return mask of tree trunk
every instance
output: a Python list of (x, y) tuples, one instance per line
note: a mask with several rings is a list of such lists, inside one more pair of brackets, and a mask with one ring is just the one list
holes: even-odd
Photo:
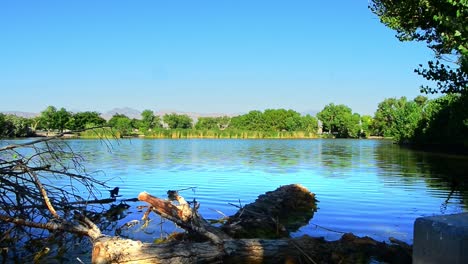
[(237, 239), (223, 240), (221, 247), (209, 242), (181, 242), (177, 241), (159, 244), (153, 244), (114, 237), (99, 238), (94, 244), (93, 255), (93, 263), (99, 264), (112, 263), (235, 263), (340, 263), (369, 263), (373, 260), (378, 260), (387, 263), (412, 263), (411, 248), (407, 245), (400, 245), (401, 241), (391, 246), (383, 242), (379, 242), (367, 237), (362, 238), (347, 233), (338, 241), (326, 241), (322, 238), (313, 238), (308, 236), (292, 239), (271, 239), (267, 240), (257, 239)]

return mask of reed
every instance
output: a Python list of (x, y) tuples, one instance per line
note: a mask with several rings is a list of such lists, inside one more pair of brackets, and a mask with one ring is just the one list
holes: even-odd
[(293, 132), (285, 131), (258, 131), (236, 130), (232, 130), (228, 129), (224, 130), (206, 130), (184, 129), (156, 129), (158, 130), (148, 131), (144, 134), (144, 138), (166, 138), (179, 139), (200, 138), (217, 139), (215, 138), (224, 139), (294, 139), (317, 138), (317, 134), (304, 131), (291, 131)]

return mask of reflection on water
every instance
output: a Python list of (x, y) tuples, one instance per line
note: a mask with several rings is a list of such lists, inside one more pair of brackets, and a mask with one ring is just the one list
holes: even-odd
[[(439, 214), (446, 214), (467, 211), (468, 203), (468, 189), (466, 185), (467, 159), (416, 152), (394, 145), (389, 141), (367, 140), (222, 140), (155, 140), (133, 139), (112, 141), (112, 151), (102, 142), (94, 140), (68, 140), (73, 149), (83, 152), (89, 170), (101, 170), (105, 173), (96, 176), (109, 181), (109, 186), (119, 186), (123, 198), (134, 198), (142, 191), (163, 197), (168, 189), (196, 188), (181, 192), (188, 200), (195, 198), (201, 203), (201, 213), (207, 218), (221, 218), (216, 209), (228, 215), (234, 214), (237, 209), (227, 203), (250, 203), (260, 194), (290, 183), (300, 183), (316, 194), (320, 207), (309, 224), (298, 231), (293, 235), (308, 234), (334, 240), (342, 235), (327, 229), (354, 233), (361, 236), (367, 235), (383, 241), (391, 236), (412, 243), (413, 220), (418, 217)], [(123, 219), (122, 223), (141, 218), (137, 210), (131, 208), (128, 216)], [(161, 233), (155, 230), (149, 237), (138, 237), (151, 241)]]

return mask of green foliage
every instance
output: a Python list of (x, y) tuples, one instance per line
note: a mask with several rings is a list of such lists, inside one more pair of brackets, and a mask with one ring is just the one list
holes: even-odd
[(140, 124), (137, 126), (141, 131), (145, 131), (152, 130), (156, 128), (160, 128), (162, 127), (160, 118), (159, 116), (155, 116), (153, 111), (149, 110), (144, 110), (141, 115), (142, 117)]
[[(428, 47), (434, 51), (436, 55), (436, 61), (428, 61), (428, 68), (423, 68), (423, 65), (414, 71), (425, 78), (425, 79), (436, 82), (437, 88), (433, 88), (426, 86), (421, 87), (422, 92), (433, 93), (439, 92), (446, 93), (467, 93), (468, 83), (468, 1), (464, 0), (417, 0), (405, 1), (383, 0), (372, 0), (370, 7), (371, 11), (378, 15), (382, 23), (397, 31), (397, 37), (402, 41), (422, 41), (426, 43)], [(454, 58), (454, 67), (439, 62), (445, 57)]]
[(231, 118), (227, 116), (224, 116), (220, 117), (199, 117), (197, 122), (195, 125), (195, 129), (214, 130), (219, 129), (223, 130), (227, 128), (230, 124)]
[(195, 125), (195, 129), (200, 129), (213, 130), (218, 129), (220, 128), (220, 124), (218, 120), (220, 118), (216, 117), (199, 117), (197, 122)]
[(63, 132), (66, 127), (72, 116), (73, 115), (64, 108), (61, 108), (60, 110), (56, 112), (54, 117), (56, 126), (55, 129), (57, 129), (61, 132)]
[(344, 138), (353, 137), (359, 137), (361, 128), (360, 127), (360, 116), (357, 114), (353, 114), (351, 108), (343, 104), (337, 105), (330, 103), (324, 107), (324, 109), (317, 114), (318, 119), (322, 122), (322, 126), (324, 131), (326, 131), (330, 134), (334, 134), (338, 137)]
[(57, 126), (55, 117), (57, 110), (54, 106), (48, 106), (45, 110), (41, 112), (40, 117), (40, 127), (44, 129), (49, 130), (56, 129)]
[(71, 130), (82, 130), (86, 128), (94, 127), (98, 126), (102, 126), (106, 124), (106, 120), (100, 116), (100, 113), (96, 112), (87, 111), (83, 112), (73, 113), (67, 125), (67, 128)]
[(373, 131), (374, 135), (388, 137), (393, 137), (397, 141), (409, 141), (413, 136), (414, 132), (417, 127), (422, 115), (422, 111), (428, 101), (426, 97), (422, 96), (418, 96), (412, 101), (408, 101), (406, 97), (396, 98), (386, 98), (383, 102), (379, 103), (377, 111), (375, 113), (373, 125)]
[(310, 115), (302, 116), (297, 112), (292, 110), (278, 109), (268, 109), (263, 112), (257, 110), (251, 111), (249, 113), (231, 118), (229, 125), (229, 129), (233, 129), (249, 131), (286, 131), (290, 132), (295, 131), (303, 131), (316, 133), (318, 127), (318, 123), (316, 119)]
[(15, 115), (5, 115), (0, 112), (0, 138), (18, 137), (22, 137), (31, 136), (32, 132), (30, 128), (31, 121), (27, 118), (19, 117)]
[(361, 129), (362, 133), (361, 136), (366, 137), (373, 135), (373, 126), (372, 128), (374, 121), (373, 117), (368, 115), (365, 115), (361, 116)]
[(418, 126), (421, 119), (422, 107), (415, 102), (411, 101), (407, 102), (405, 101), (400, 107), (396, 109), (395, 113), (395, 117), (393, 131), (393, 136), (396, 141), (403, 142), (408, 142), (414, 137), (414, 132)]
[(30, 123), (31, 123), (29, 119), (23, 117), (19, 117), (15, 115), (7, 115), (6, 118), (6, 122), (10, 122), (12, 129), (9, 134), (14, 136), (15, 137), (24, 137), (31, 136)]
[(447, 151), (466, 151), (468, 147), (468, 141), (466, 137), (468, 134), (468, 113), (466, 109), (468, 105), (468, 95), (453, 94), (449, 94), (433, 100), (427, 100), (427, 98), (418, 96), (414, 100), (408, 101), (404, 96), (399, 99), (393, 98), (389, 98), (380, 103), (378, 109), (375, 114), (373, 126), (377, 135), (381, 135), (394, 137), (395, 141), (425, 147), (440, 149)]
[(45, 110), (41, 112), (39, 119), (40, 127), (47, 130), (57, 130), (61, 132), (63, 132), (66, 127), (72, 122), (72, 114), (65, 109), (66, 108), (61, 108), (61, 109), (57, 111), (57, 109), (53, 106), (48, 106)]
[(6, 124), (7, 124), (5, 119), (5, 115), (2, 113), (0, 113), (0, 138), (6, 137), (5, 136), (6, 134), (5, 130), (6, 132)]
[(174, 113), (172, 114), (165, 114), (163, 117), (163, 121), (168, 125), (170, 129), (188, 129), (192, 128), (192, 119), (187, 115), (179, 115)]
[(443, 146), (447, 148), (451, 148), (468, 149), (468, 140), (466, 135), (468, 135), (468, 112), (466, 111), (468, 104), (468, 95), (447, 95), (436, 99), (428, 101), (425, 107), (423, 108), (422, 117), (411, 139), (411, 142), (416, 144), (435, 145)]
[(318, 130), (318, 122), (316, 118), (308, 114), (305, 116), (301, 117), (301, 125), (300, 130), (315, 134)]
[(253, 110), (246, 114), (234, 117), (231, 119), (230, 128), (242, 130), (248, 130), (263, 131), (267, 130), (266, 127), (266, 123), (262, 112), (257, 110)]
[(300, 129), (302, 124), (301, 123), (301, 115), (297, 112), (292, 110), (278, 109), (266, 109), (263, 114), (263, 119), (265, 123), (265, 128), (263, 128), (267, 130), (282, 131), (295, 131)]
[(108, 121), (108, 125), (115, 129), (119, 132), (121, 136), (126, 136), (131, 135), (133, 130), (132, 121), (130, 118), (125, 115), (116, 113), (118, 114), (113, 115), (111, 119)]
[(396, 118), (397, 120), (396, 114), (399, 108), (403, 108), (407, 101), (406, 97), (401, 97), (400, 99), (394, 98), (388, 98), (383, 101), (379, 103), (377, 111), (375, 112), (373, 126), (373, 135), (380, 136), (389, 137), (393, 137), (396, 133)]

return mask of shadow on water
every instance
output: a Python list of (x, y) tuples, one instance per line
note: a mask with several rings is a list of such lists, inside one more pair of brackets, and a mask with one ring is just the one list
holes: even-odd
[[(384, 173), (380, 174), (385, 178), (392, 179), (398, 174), (406, 184), (412, 184), (422, 179), (428, 188), (432, 190), (439, 190), (447, 197), (441, 207), (441, 214), (445, 213), (447, 206), (455, 196), (460, 198), (463, 205), (464, 209), (468, 209), (468, 156), (458, 156), (436, 153), (417, 151), (396, 145), (382, 144), (375, 147), (375, 157), (378, 166)], [(395, 175), (394, 171), (401, 171)]]

